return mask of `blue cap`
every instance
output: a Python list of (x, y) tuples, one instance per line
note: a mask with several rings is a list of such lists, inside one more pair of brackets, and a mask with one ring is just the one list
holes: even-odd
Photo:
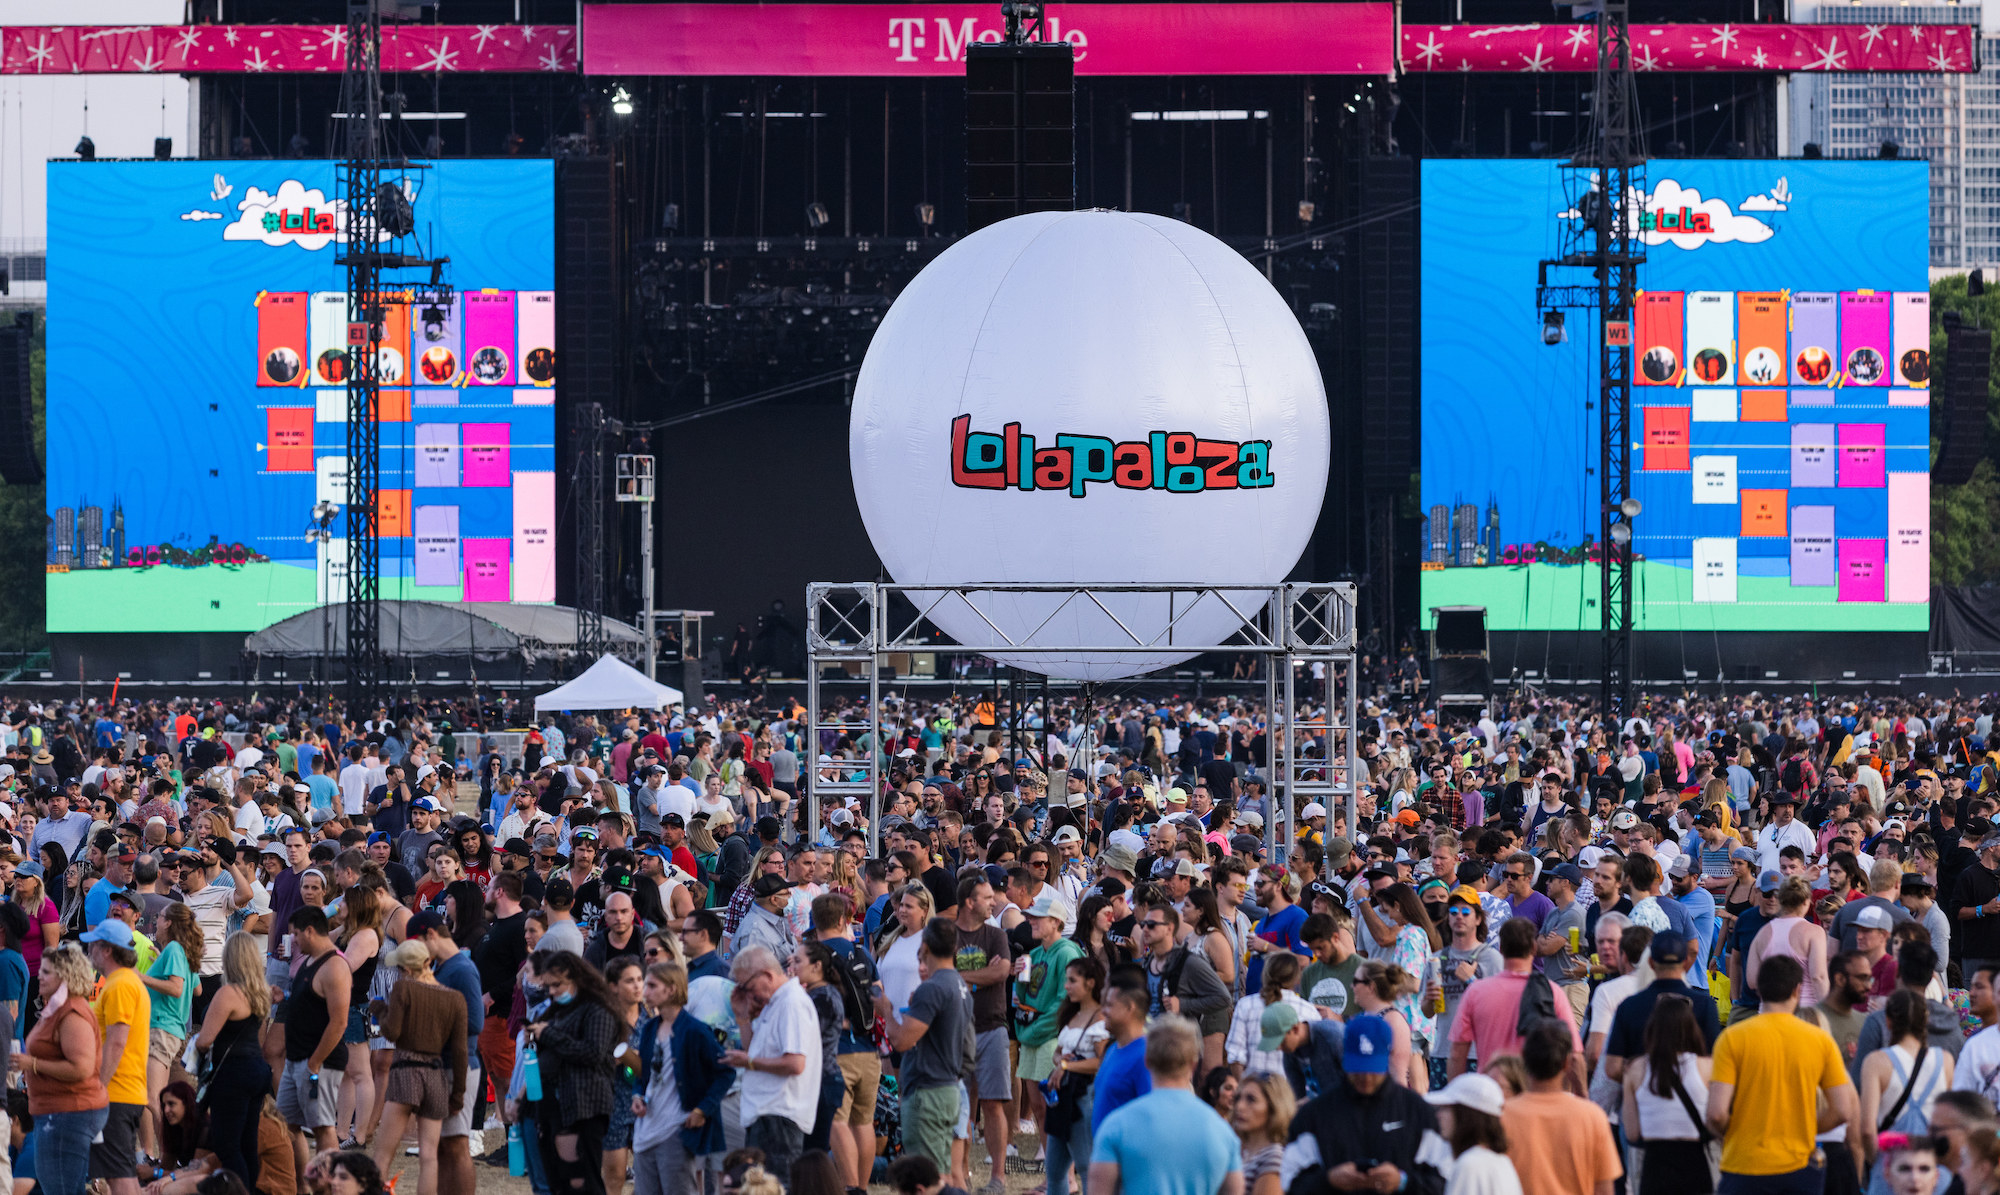
[(388, 843), (392, 842), (392, 835), (387, 831), (381, 830), (377, 830), (370, 833), (367, 838), (366, 843), (371, 846), (378, 842)]
[(15, 876), (26, 876), (39, 879), (45, 875), (45, 867), (37, 860), (25, 860), (15, 867)]
[(1764, 871), (1760, 877), (1758, 883), (1758, 890), (1762, 893), (1773, 893), (1778, 889), (1784, 878), (1778, 871)]
[(1689, 943), (1688, 936), (1675, 930), (1670, 929), (1654, 934), (1650, 944), (1650, 956), (1655, 963), (1679, 964), (1687, 962)]
[(1586, 874), (1573, 863), (1562, 863), (1548, 870), (1548, 874), (1553, 877), (1564, 880), (1579, 887), (1586, 882)]
[(133, 928), (120, 919), (106, 917), (94, 930), (81, 934), (80, 941), (87, 944), (99, 942), (126, 949), (134, 948)]
[(1376, 1014), (1363, 1014), (1348, 1020), (1343, 1035), (1343, 1068), (1347, 1073), (1388, 1074), (1393, 1034), (1385, 1019)]

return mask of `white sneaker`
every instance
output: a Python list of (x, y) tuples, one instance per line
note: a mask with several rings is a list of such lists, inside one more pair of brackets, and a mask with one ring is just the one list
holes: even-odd
[(1035, 1127), (1031, 1121), (1026, 1119), (1020, 1119), (1017, 1125), (1017, 1133), (1023, 1135), (1033, 1135), (1036, 1131)]
[(471, 1154), (476, 1157), (484, 1153), (484, 1138), (482, 1129), (471, 1129), (468, 1134), (468, 1138)]

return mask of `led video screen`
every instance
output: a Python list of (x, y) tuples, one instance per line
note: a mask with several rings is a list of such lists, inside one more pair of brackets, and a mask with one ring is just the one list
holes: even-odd
[[(1651, 161), (1644, 190), (1628, 201), (1645, 254), (1632, 326), (1631, 479), (1643, 512), (1633, 521), (1635, 623), (1643, 631), (1918, 630), (1928, 629), (1930, 321), (1928, 285), (1928, 166), (1922, 162)], [(1578, 220), (1555, 160), (1426, 161), (1422, 172), (1422, 607), (1484, 605), (1493, 630), (1590, 630), (1600, 625), (1597, 478), (1599, 334), (1592, 311), (1567, 311), (1560, 344), (1545, 344), (1545, 313), (1536, 308), (1537, 262), (1563, 252), (1563, 225)]]
[[(47, 383), (48, 627), (51, 632), (252, 631), (345, 596), (349, 337), (344, 212), (332, 161), (50, 162), (49, 166)], [(450, 259), (451, 303), (414, 302), (389, 274), (383, 294), (377, 528), (384, 599), (550, 603), (555, 597), (553, 170), (550, 161), (442, 161), (412, 175), (414, 224), (427, 250)], [(308, 537), (320, 501), (337, 505), (329, 543)]]

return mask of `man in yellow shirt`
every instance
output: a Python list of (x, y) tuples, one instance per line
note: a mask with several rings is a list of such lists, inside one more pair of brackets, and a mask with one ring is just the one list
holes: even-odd
[(137, 960), (133, 927), (116, 917), (107, 917), (93, 930), (80, 937), (103, 980), (93, 1005), (102, 1033), (101, 1075), (110, 1100), (109, 1114), (98, 1142), (90, 1148), (90, 1178), (108, 1180), (113, 1195), (140, 1195), (136, 1171), (136, 1131), (147, 1102), (146, 1066), (150, 1040), (150, 997), (133, 968)]
[[(1710, 1128), (1724, 1139), (1718, 1195), (1756, 1192), (1760, 1195), (1820, 1194), (1825, 1182), (1825, 1163), (1814, 1142), (1817, 1134), (1849, 1122), (1858, 1114), (1858, 1099), (1837, 1046), (1827, 1032), (1795, 1017), (1803, 968), (1797, 960), (1781, 955), (1764, 960), (1758, 976), (1759, 1015), (1730, 1023), (1715, 1043), (1705, 1116)], [(1821, 1091), (1828, 1097), (1824, 1115), (1816, 1109)]]

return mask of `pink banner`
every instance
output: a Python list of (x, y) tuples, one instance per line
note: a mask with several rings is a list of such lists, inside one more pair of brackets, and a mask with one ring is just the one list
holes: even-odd
[[(345, 26), (263, 25), (197, 25), (193, 26), (17, 26), (0, 29), (0, 74), (124, 73), (330, 73), (345, 69)], [(382, 62), (384, 70), (414, 72), (573, 72), (578, 68), (576, 28), (564, 25), (439, 25), (384, 27)]]
[(463, 601), (510, 601), (511, 557), (512, 540), (504, 538), (465, 538), (462, 542), (465, 581)]
[[(1965, 25), (1798, 25), (1774, 24), (1665, 25), (1632, 23), (1631, 30), (1633, 65), (1639, 72), (1820, 72), (1887, 71), (1917, 73), (1972, 73), (1978, 70), (1976, 21)], [(1595, 25), (1405, 25), (1401, 26), (1400, 65), (1405, 72), (1587, 72), (1596, 69)]]
[(506, 423), (465, 423), (463, 427), (463, 485), (467, 487), (509, 487), (513, 480), (510, 465), (510, 444), (511, 426)]
[[(583, 6), (584, 73), (601, 75), (963, 77), (966, 45), (1001, 40), (1003, 27), (998, 5), (988, 4), (650, 4)], [(1078, 75), (1143, 75), (1390, 74), (1395, 70), (1393, 6), (1385, 3), (1073, 4), (1048, 4), (1046, 38), (1073, 44)]]

